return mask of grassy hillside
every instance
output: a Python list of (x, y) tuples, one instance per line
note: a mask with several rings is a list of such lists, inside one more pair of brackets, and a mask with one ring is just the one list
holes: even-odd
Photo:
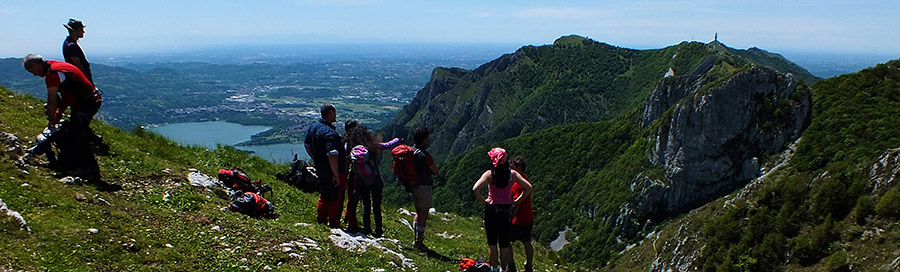
[(672, 221), (644, 239), (637, 246), (621, 255), (607, 268), (611, 271), (646, 269), (655, 260), (674, 261), (680, 259), (664, 247), (677, 243), (683, 252), (700, 252), (693, 266), (703, 271), (896, 271), (900, 235), (898, 189), (896, 182), (889, 182), (875, 188), (873, 165), (880, 156), (890, 149), (900, 147), (900, 68), (900, 59), (855, 73), (827, 79), (812, 86), (814, 98), (814, 115), (812, 123), (797, 145), (796, 152), (784, 166), (737, 193), (714, 202)]
[[(94, 128), (110, 146), (115, 156), (99, 157), (104, 180), (121, 185), (123, 190), (111, 191), (89, 184), (74, 185), (63, 183), (45, 168), (15, 166), (18, 155), (5, 151), (0, 158), (0, 198), (10, 209), (21, 213), (31, 231), (22, 230), (13, 218), (0, 215), (0, 228), (5, 232), (0, 238), (0, 270), (49, 271), (258, 271), (268, 269), (293, 271), (456, 271), (456, 264), (447, 262), (452, 259), (486, 256), (487, 252), (480, 219), (441, 213), (433, 214), (429, 225), (427, 243), (434, 252), (426, 254), (412, 249), (412, 231), (402, 222), (412, 217), (401, 212), (401, 206), (384, 206), (385, 238), (377, 242), (384, 248), (364, 247), (364, 252), (336, 246), (331, 229), (314, 223), (316, 195), (304, 193), (274, 179), (274, 173), (288, 169), (283, 165), (275, 165), (231, 148), (210, 150), (194, 147), (181, 147), (161, 137), (142, 131), (126, 132), (96, 121)], [(221, 190), (190, 186), (185, 175), (195, 168), (206, 174), (231, 166), (242, 166), (250, 175), (274, 186), (274, 195), (268, 196), (282, 216), (276, 220), (259, 220), (221, 210), (229, 203)], [(30, 141), (45, 125), (39, 100), (0, 89), (0, 131), (14, 134), (24, 141)], [(536, 268), (541, 271), (571, 271), (579, 268), (558, 266), (559, 258), (544, 247), (537, 246)], [(518, 256), (525, 256), (520, 245), (516, 248)], [(310, 249), (304, 249), (297, 243), (303, 243)]]

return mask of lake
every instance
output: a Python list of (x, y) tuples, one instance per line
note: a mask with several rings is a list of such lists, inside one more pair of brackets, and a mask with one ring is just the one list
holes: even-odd
[(275, 163), (290, 163), (293, 159), (293, 154), (299, 154), (300, 159), (308, 160), (304, 146), (300, 144), (283, 144), (236, 146), (236, 144), (250, 140), (252, 135), (271, 129), (270, 127), (245, 125), (223, 121), (209, 121), (205, 122), (190, 122), (148, 126), (148, 130), (185, 146), (198, 146), (213, 149), (220, 144), (234, 147), (241, 150), (250, 151), (255, 155)]

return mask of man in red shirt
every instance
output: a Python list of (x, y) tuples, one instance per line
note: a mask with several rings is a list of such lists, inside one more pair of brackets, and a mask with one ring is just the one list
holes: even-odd
[(61, 169), (65, 174), (79, 177), (91, 181), (100, 181), (99, 167), (90, 147), (88, 135), (90, 123), (102, 104), (102, 99), (98, 91), (77, 67), (69, 63), (51, 60), (44, 60), (40, 55), (30, 54), (24, 58), (23, 63), (25, 69), (36, 76), (44, 78), (48, 93), (47, 106), (47, 112), (48, 128), (56, 125), (67, 107), (71, 107), (71, 114), (66, 126), (65, 145), (71, 153), (67, 160), (62, 162)]
[[(534, 250), (531, 241), (531, 235), (533, 227), (534, 216), (531, 201), (531, 195), (528, 195), (520, 204), (514, 207), (512, 223), (510, 230), (510, 242), (521, 241), (525, 249), (526, 257), (526, 261), (524, 265), (525, 272), (533, 272), (533, 256)], [(525, 159), (521, 156), (516, 156), (511, 161), (510, 168), (521, 174), (526, 181), (533, 186), (532, 181), (524, 174), (525, 166)], [(514, 199), (520, 196), (524, 190), (519, 184), (514, 182), (511, 193)], [(510, 264), (509, 271), (516, 271), (514, 259)]]

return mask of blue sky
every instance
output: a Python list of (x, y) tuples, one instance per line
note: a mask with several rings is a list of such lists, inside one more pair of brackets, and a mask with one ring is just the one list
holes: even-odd
[(365, 43), (446, 44), (511, 44), (513, 50), (520, 45), (551, 43), (561, 35), (576, 34), (618, 46), (641, 49), (659, 48), (691, 40), (709, 42), (717, 32), (721, 41), (734, 48), (757, 47), (771, 51), (795, 51), (886, 54), (900, 56), (900, 0), (849, 1), (845, 0), (793, 1), (726, 1), (706, 0), (684, 1), (508, 1), (470, 0), (440, 1), (358, 0), (232, 1), (227, 0), (81, 1), (16, 1), (0, 0), (0, 25), (3, 29), (0, 39), (0, 57), (20, 57), (33, 52), (53, 57), (58, 56), (65, 31), (62, 26), (70, 17), (81, 19), (88, 26), (82, 44), (87, 54), (132, 54), (142, 52), (178, 51), (220, 45)]

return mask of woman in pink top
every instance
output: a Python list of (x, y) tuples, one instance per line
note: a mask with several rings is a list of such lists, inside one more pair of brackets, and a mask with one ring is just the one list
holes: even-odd
[[(531, 193), (532, 187), (519, 173), (511, 169), (508, 161), (506, 151), (502, 148), (496, 147), (488, 152), (493, 168), (484, 172), (476, 182), (472, 189), (478, 201), (485, 203), (484, 225), (489, 247), (490, 264), (496, 267), (506, 267), (510, 264), (512, 252), (508, 235), (511, 223), (513, 203), (517, 205)], [(512, 198), (511, 189), (514, 182), (523, 188), (523, 193), (516, 199)], [(488, 198), (483, 197), (481, 189), (488, 184)], [(497, 246), (499, 242), (501, 262), (498, 263)]]

